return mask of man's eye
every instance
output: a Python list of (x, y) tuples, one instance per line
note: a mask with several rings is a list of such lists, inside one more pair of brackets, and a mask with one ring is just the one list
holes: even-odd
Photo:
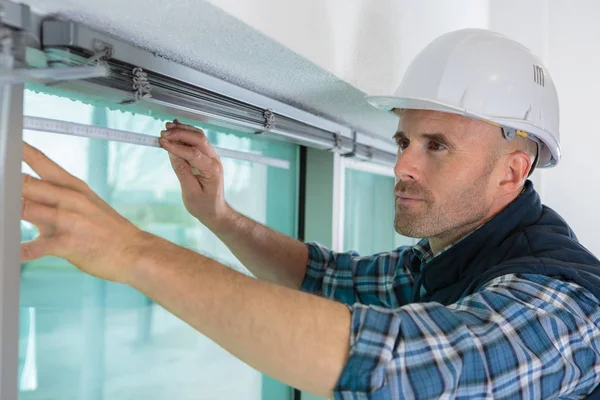
[(404, 150), (409, 147), (410, 141), (405, 139), (403, 140), (399, 140), (398, 139), (397, 144), (400, 150)]
[(448, 149), (443, 144), (436, 142), (431, 141), (429, 145), (429, 149), (435, 151), (440, 151)]

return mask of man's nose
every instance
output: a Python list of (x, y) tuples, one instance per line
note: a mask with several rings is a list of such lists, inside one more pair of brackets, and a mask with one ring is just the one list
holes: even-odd
[(422, 160), (421, 161), (423, 155), (419, 153), (418, 148), (409, 146), (407, 148), (401, 151), (399, 150), (396, 157), (396, 162), (394, 170), (396, 181), (417, 181), (420, 179), (421, 169), (420, 165)]

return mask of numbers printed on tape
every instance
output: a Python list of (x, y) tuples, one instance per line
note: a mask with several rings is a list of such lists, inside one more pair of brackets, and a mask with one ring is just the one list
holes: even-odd
[(31, 117), (25, 116), (23, 122), (23, 129), (30, 130), (63, 134), (82, 137), (116, 141), (140, 145), (155, 147), (160, 147), (158, 141), (159, 137), (130, 132), (75, 123), (36, 117)]
[[(75, 136), (121, 142), (152, 147), (160, 147), (158, 141), (159, 137), (112, 129), (77, 123), (37, 117), (25, 116), (23, 120), (23, 129), (37, 131), (54, 133)], [(247, 151), (241, 151), (216, 147), (213, 148), (220, 157), (225, 157), (268, 165), (277, 168), (290, 169), (290, 161), (275, 158), (267, 157)], [(192, 167), (192, 172), (198, 176), (198, 171)]]

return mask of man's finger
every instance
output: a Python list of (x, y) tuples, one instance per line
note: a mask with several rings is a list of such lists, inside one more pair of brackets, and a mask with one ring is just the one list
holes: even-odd
[(22, 175), (22, 198), (53, 207), (57, 207), (71, 211), (80, 211), (85, 213), (89, 211), (90, 201), (86, 194), (67, 188), (61, 187), (56, 185), (36, 178), (24, 173)]
[(206, 177), (214, 175), (215, 171), (214, 171), (216, 164), (220, 164), (220, 160), (212, 158), (203, 153), (196, 148), (172, 142), (172, 141), (161, 138), (159, 142), (163, 148), (173, 155), (187, 162), (198, 171), (198, 175), (202, 177)]
[(61, 197), (57, 186), (54, 185), (36, 178), (28, 174), (22, 173), (22, 197), (41, 203), (51, 206), (57, 206)]
[(58, 208), (52, 207), (23, 198), (21, 202), (21, 219), (31, 223), (39, 227), (41, 226), (56, 225), (58, 218), (57, 219)]
[(174, 121), (172, 122), (167, 122), (166, 124), (166, 128), (169, 129), (176, 128), (180, 128), (192, 131), (193, 132), (199, 133), (203, 133), (205, 132), (201, 129), (191, 125), (181, 123), (178, 119), (174, 119)]
[(20, 258), (22, 263), (34, 260), (41, 258), (45, 256), (54, 255), (52, 252), (53, 246), (53, 242), (54, 238), (38, 237), (32, 241), (21, 243), (20, 250)]
[(60, 186), (67, 187), (80, 191), (86, 187), (82, 181), (70, 174), (51, 160), (38, 149), (24, 142), (23, 145), (23, 160), (32, 168), (34, 172), (44, 180), (56, 184)]
[(170, 129), (161, 132), (161, 137), (167, 138), (170, 142), (180, 142), (187, 145), (195, 147), (208, 156), (212, 158), (220, 158), (202, 131), (196, 132), (178, 127), (176, 128)]
[(41, 236), (54, 236), (57, 230), (58, 216), (57, 217), (58, 211), (56, 208), (47, 206), (27, 199), (22, 199), (21, 208), (21, 219), (35, 225), (39, 230)]
[(38, 203), (24, 198), (21, 202), (21, 219), (31, 223), (38, 227), (42, 236), (52, 236), (57, 233), (66, 232), (73, 229), (78, 219), (77, 214), (72, 212)]
[(200, 189), (200, 184), (193, 170), (192, 171), (193, 167), (187, 161), (172, 154), (169, 154), (169, 159), (172, 167), (181, 184), (182, 188), (188, 191), (194, 191)]

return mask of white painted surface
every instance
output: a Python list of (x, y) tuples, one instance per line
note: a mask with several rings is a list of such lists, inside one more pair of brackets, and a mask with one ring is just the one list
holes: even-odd
[(542, 58), (554, 80), (559, 94), (561, 137), (563, 159), (557, 168), (544, 170), (538, 177), (536, 183), (541, 186), (542, 201), (558, 211), (572, 227), (583, 244), (596, 254), (600, 256), (600, 242), (596, 238), (597, 227), (600, 223), (600, 214), (597, 210), (598, 197), (600, 193), (600, 179), (596, 174), (596, 150), (600, 145), (600, 137), (595, 131), (598, 93), (600, 93), (600, 82), (595, 78), (600, 67), (600, 49), (598, 45), (600, 38), (600, 27), (597, 23), (600, 12), (600, 3), (592, 0), (585, 0), (574, 3), (563, 0), (534, 0), (526, 2), (515, 0), (491, 0), (490, 27), (522, 42)]
[(600, 194), (600, 178), (597, 173), (598, 167), (598, 157), (597, 150), (600, 146), (600, 136), (597, 132), (598, 98), (600, 91), (600, 83), (597, 78), (600, 67), (600, 26), (597, 21), (600, 14), (600, 3), (590, 0), (583, 0), (576, 3), (559, 0), (552, 0), (549, 12), (549, 66), (556, 82), (561, 103), (561, 136), (563, 155), (563, 161), (556, 169), (545, 171), (543, 181), (543, 193), (545, 202), (554, 208), (569, 222), (584, 245), (597, 255), (600, 255), (600, 242), (597, 238), (597, 230), (600, 223), (600, 213), (598, 209), (598, 198)]

